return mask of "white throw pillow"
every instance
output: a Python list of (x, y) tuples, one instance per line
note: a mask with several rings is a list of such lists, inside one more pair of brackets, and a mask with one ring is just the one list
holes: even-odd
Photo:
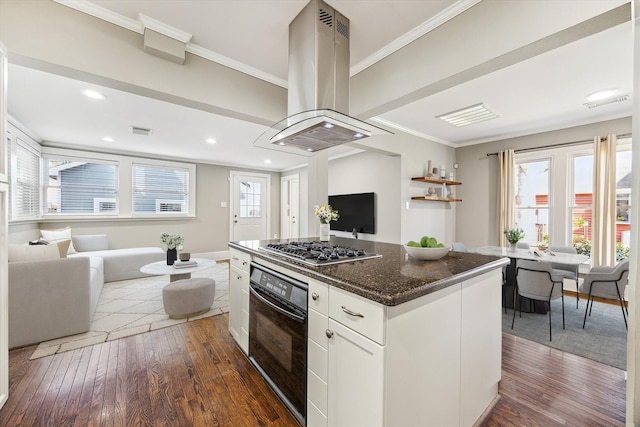
[(12, 244), (8, 245), (8, 261), (11, 262), (36, 261), (43, 260), (49, 260), (60, 259), (59, 247), (57, 243), (45, 245), (33, 245), (23, 244), (25, 245)]
[[(56, 230), (40, 230), (41, 235), (43, 239), (51, 243), (67, 240), (72, 241), (71, 234), (71, 230), (70, 226), (65, 228)], [(67, 254), (75, 254), (76, 252), (72, 242), (71, 243), (67, 252)]]

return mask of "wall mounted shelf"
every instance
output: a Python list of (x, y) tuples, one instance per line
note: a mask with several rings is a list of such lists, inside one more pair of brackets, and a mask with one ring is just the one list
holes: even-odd
[[(427, 177), (412, 177), (412, 181), (422, 182), (426, 183), (437, 184), (442, 186), (442, 194), (445, 195), (450, 194), (450, 192), (446, 186), (453, 185), (461, 185), (461, 182), (437, 178)], [(410, 199), (415, 200), (430, 201), (447, 202), (461, 202), (462, 199), (451, 197), (432, 197), (428, 195), (426, 196), (415, 196)]]

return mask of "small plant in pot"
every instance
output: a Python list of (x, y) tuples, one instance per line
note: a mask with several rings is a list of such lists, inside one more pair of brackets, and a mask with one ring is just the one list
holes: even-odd
[(510, 244), (512, 248), (515, 248), (518, 242), (518, 241), (522, 240), (525, 236), (525, 235), (524, 231), (520, 228), (513, 228), (511, 229), (506, 229), (504, 230), (504, 234), (507, 240)]

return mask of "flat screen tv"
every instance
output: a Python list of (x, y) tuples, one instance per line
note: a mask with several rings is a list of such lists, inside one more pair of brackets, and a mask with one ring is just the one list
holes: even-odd
[(330, 230), (351, 232), (355, 229), (358, 233), (375, 234), (375, 193), (368, 193), (350, 194), (329, 196), (328, 200), (333, 209), (337, 210), (340, 216), (338, 220), (330, 222)]

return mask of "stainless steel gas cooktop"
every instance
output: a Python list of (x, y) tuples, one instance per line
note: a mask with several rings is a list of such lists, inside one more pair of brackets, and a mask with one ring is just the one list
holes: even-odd
[(328, 265), (381, 257), (381, 255), (368, 253), (362, 249), (351, 247), (331, 244), (327, 242), (311, 241), (291, 241), (280, 243), (270, 243), (259, 249), (314, 266)]

